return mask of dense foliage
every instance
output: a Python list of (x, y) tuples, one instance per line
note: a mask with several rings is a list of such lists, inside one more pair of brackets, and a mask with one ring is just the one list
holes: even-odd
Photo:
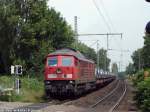
[(135, 98), (140, 109), (144, 112), (149, 112), (150, 110), (150, 68), (149, 70), (150, 66), (150, 34), (149, 30), (150, 31), (149, 27), (150, 23), (148, 23), (145, 30), (146, 30), (146, 32), (144, 38), (144, 47), (135, 51), (132, 56), (133, 64), (131, 62), (129, 65), (126, 69), (126, 72), (129, 74), (134, 74), (132, 73), (136, 74), (132, 76), (134, 76), (133, 80), (134, 84), (137, 89), (136, 95)]
[[(133, 53), (131, 57), (132, 57), (133, 64), (131, 62), (126, 69), (126, 71), (130, 71), (127, 69), (130, 69), (130, 67), (134, 69), (134, 73), (136, 73), (138, 70), (150, 68), (150, 60), (149, 62), (150, 58), (150, 34), (146, 33), (144, 37), (144, 44), (143, 48), (138, 49), (135, 51)], [(132, 64), (132, 66), (130, 65)]]
[(95, 50), (80, 42), (75, 44), (77, 45), (72, 47), (78, 50), (88, 58), (96, 62), (97, 56), (96, 52), (95, 51)]
[(135, 73), (135, 69), (133, 64), (132, 63), (128, 63), (130, 64), (126, 67), (126, 74), (130, 75)]
[[(133, 80), (135, 87), (136, 85), (137, 90), (136, 94), (135, 99), (137, 102), (138, 107), (144, 112), (149, 112), (150, 110), (150, 77), (145, 77), (144, 79), (144, 71), (140, 71), (136, 74), (136, 78)], [(147, 71), (150, 75), (150, 69), (149, 69)]]
[(145, 80), (138, 83), (137, 87), (138, 91), (137, 90), (136, 98), (138, 105), (143, 111), (144, 112), (149, 112), (150, 110), (150, 78), (149, 78), (145, 79)]
[(143, 58), (144, 68), (150, 68), (150, 60), (149, 62), (150, 58), (150, 34), (146, 34), (144, 38), (144, 45), (142, 53), (143, 51)]
[(143, 54), (142, 50), (144, 49), (141, 49), (143, 48), (139, 49), (133, 52), (132, 57), (131, 55), (133, 62), (134, 70), (137, 71), (141, 69), (141, 67), (142, 69), (144, 65), (142, 64), (144, 64), (143, 59)]
[(106, 71), (109, 71), (109, 67), (110, 63), (111, 60), (107, 57), (107, 50), (106, 50), (102, 48), (103, 49), (101, 49), (98, 51), (99, 55), (99, 65), (100, 69), (102, 69)]
[[(1, 101), (15, 101), (30, 102), (40, 102), (44, 101), (44, 85), (42, 80), (38, 80), (37, 78), (32, 78), (22, 77), (20, 78), (22, 83), (21, 84), (20, 94), (18, 95), (15, 94), (15, 91), (13, 91), (11, 96), (10, 96), (6, 94), (7, 95), (2, 95), (0, 98)], [(13, 77), (5, 76), (0, 76), (0, 91), (3, 91), (4, 88), (11, 88), (13, 86), (14, 82)]]
[[(137, 89), (136, 96), (135, 94), (135, 99), (137, 102), (138, 107), (144, 112), (149, 112), (150, 110), (150, 76), (149, 78), (150, 70), (150, 60), (149, 62), (150, 58), (150, 35), (146, 33), (144, 37), (144, 47), (135, 51), (132, 56), (133, 64), (130, 63), (126, 70), (128, 74), (132, 74), (134, 73), (135, 78), (133, 78), (133, 80), (134, 84)], [(146, 73), (148, 76), (147, 78), (147, 76), (145, 77)]]
[(9, 72), (9, 68), (11, 64), (21, 64), (25, 67), (27, 72), (30, 73), (33, 71), (39, 73), (41, 69), (42, 71), (43, 66), (42, 61), (46, 54), (47, 54), (57, 48), (69, 46), (74, 42), (74, 34), (71, 28), (66, 22), (63, 17), (61, 17), (60, 13), (56, 12), (53, 8), (49, 9), (47, 5), (47, 0), (2, 0), (0, 3), (1, 7), (0, 8), (0, 17), (1, 15), (0, 22), (0, 57), (1, 67), (0, 65), (1, 72)]

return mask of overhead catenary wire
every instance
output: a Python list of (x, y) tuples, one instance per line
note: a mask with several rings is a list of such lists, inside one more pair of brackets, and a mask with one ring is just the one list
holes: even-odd
[(94, 5), (96, 8), (99, 14), (102, 18), (107, 27), (109, 31), (110, 33), (111, 31), (111, 30), (110, 26), (107, 22), (104, 15), (103, 14), (101, 10), (98, 6), (95, 0), (92, 0)]
[[(112, 31), (117, 32), (116, 28), (113, 23), (107, 10), (106, 9), (105, 5), (103, 1), (104, 0), (99, 0), (101, 5), (102, 6), (104, 11), (103, 11), (108, 21), (109, 22), (112, 29)], [(113, 38), (116, 40), (115, 42), (116, 42), (119, 47), (120, 45), (117, 40), (115, 39), (117, 38)], [(111, 36), (113, 37), (113, 35)]]
[[(106, 25), (106, 24), (110, 32), (111, 31), (111, 28), (114, 32), (117, 32), (116, 28), (114, 26), (113, 22), (112, 22), (107, 10), (106, 10), (104, 3), (103, 3), (103, 0), (100, 0), (101, 3), (101, 7), (102, 7), (101, 9), (98, 7), (98, 5), (95, 0), (93, 0), (93, 2), (95, 6), (97, 9), (101, 17), (102, 17), (102, 19), (103, 19)], [(115, 41), (119, 47), (121, 45), (118, 43), (118, 41)], [(104, 12), (104, 15), (101, 13)], [(106, 19), (109, 21), (107, 22)], [(103, 11), (102, 11), (102, 8), (103, 8)], [(106, 15), (104, 16), (104, 15)], [(108, 23), (110, 23), (108, 24)], [(116, 40), (116, 38), (115, 39)], [(105, 18), (106, 17), (106, 18)], [(112, 36), (113, 36), (113, 35)]]
[(91, 47), (97, 43), (99, 41), (97, 40), (88, 47)]
[(113, 23), (110, 17), (108, 12), (105, 7), (103, 0), (98, 0), (101, 2), (101, 6), (102, 6), (104, 11), (103, 11), (105, 15), (106, 16), (108, 21), (109, 21), (110, 25), (111, 26), (113, 31), (116, 32), (117, 32), (116, 28), (115, 28)]
[[(92, 0), (93, 3), (98, 12), (99, 16), (99, 18), (100, 16), (106, 26), (107, 30), (108, 28), (108, 33), (106, 34), (78, 34), (78, 36), (89, 36), (102, 35), (107, 35), (107, 52), (109, 48), (108, 47), (108, 34), (111, 34), (111, 36), (114, 35), (121, 35), (122, 38), (122, 33), (110, 33), (112, 32), (111, 29), (115, 29), (116, 30), (114, 27), (114, 26), (108, 14), (107, 13), (106, 8), (105, 10), (106, 14), (104, 16), (104, 13), (101, 7), (99, 7), (99, 6), (96, 1), (97, 0)], [(105, 4), (102, 4), (104, 8), (105, 8), (104, 5)], [(117, 44), (120, 46), (118, 43)], [(108, 57), (108, 52), (107, 55)]]

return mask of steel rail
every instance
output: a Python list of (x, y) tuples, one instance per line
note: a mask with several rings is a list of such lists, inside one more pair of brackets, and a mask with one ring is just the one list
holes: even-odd
[(118, 107), (125, 95), (127, 91), (127, 86), (125, 82), (124, 83), (125, 85), (123, 94), (122, 95), (116, 103), (109, 111), (110, 112), (114, 112), (114, 110)]
[(94, 108), (95, 107), (104, 100), (114, 93), (118, 87), (120, 82), (120, 79), (117, 85), (110, 93), (106, 95), (94, 104), (90, 106), (90, 108)]

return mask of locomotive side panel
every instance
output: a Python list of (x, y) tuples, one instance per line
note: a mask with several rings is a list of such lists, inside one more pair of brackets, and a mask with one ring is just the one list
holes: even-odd
[(88, 61), (79, 60), (80, 66), (79, 64), (80, 67), (78, 77), (78, 81), (79, 83), (83, 83), (94, 82), (95, 80), (95, 76), (94, 71), (95, 73), (95, 67), (94, 63), (86, 62)]

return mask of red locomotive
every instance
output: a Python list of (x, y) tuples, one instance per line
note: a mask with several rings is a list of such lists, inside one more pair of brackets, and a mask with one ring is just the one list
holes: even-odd
[(72, 93), (79, 94), (90, 89), (95, 87), (95, 66), (94, 62), (84, 57), (80, 52), (73, 49), (68, 48), (64, 48), (64, 49), (57, 50), (46, 57), (45, 73), (45, 87), (47, 95), (54, 94)]
[(100, 86), (107, 83), (108, 82), (112, 81), (114, 78), (114, 76), (107, 75), (107, 77), (100, 77), (102, 76), (101, 74), (98, 78), (96, 74), (95, 76), (95, 65), (93, 61), (88, 59), (82, 55), (79, 51), (69, 48), (64, 48), (62, 49), (56, 50), (56, 51), (50, 54), (46, 57), (45, 72), (44, 70), (45, 80), (45, 88), (46, 94), (47, 96), (56, 95), (64, 95), (68, 94), (73, 95), (73, 94), (78, 95), (89, 90), (94, 89), (98, 86)]

